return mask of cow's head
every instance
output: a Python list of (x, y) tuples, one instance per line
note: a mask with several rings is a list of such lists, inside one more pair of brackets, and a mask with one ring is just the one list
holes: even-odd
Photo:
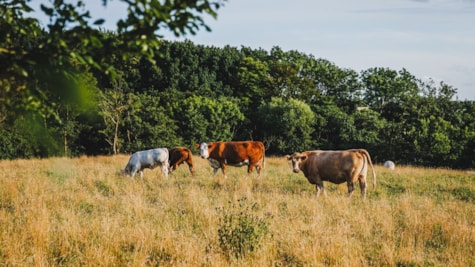
[(292, 163), (293, 172), (298, 173), (300, 170), (300, 164), (306, 160), (308, 156), (298, 152), (296, 152), (292, 155), (288, 155), (286, 156), (287, 160), (291, 161)]
[(202, 143), (199, 145), (197, 143), (197, 147), (199, 146), (200, 152), (200, 157), (204, 159), (208, 159), (209, 155), (209, 145), (206, 143)]
[(120, 170), (120, 175), (123, 176), (130, 177), (130, 172), (129, 168), (125, 167), (127, 168)]

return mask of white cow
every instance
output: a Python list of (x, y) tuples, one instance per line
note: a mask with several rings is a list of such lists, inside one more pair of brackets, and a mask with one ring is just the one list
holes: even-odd
[(162, 170), (166, 178), (168, 177), (169, 157), (169, 153), (167, 148), (158, 148), (154, 149), (146, 150), (136, 152), (132, 154), (123, 172), (125, 174), (133, 178), (138, 170), (142, 179), (143, 177), (143, 170), (146, 168), (154, 169), (155, 167), (160, 166), (162, 167)]

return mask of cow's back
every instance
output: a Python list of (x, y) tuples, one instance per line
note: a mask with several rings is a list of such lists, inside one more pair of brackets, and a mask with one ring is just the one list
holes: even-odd
[(191, 150), (185, 147), (175, 147), (169, 149), (169, 156), (170, 164), (172, 165), (181, 159), (185, 160), (190, 159), (192, 155)]
[(155, 149), (152, 149), (153, 159), (156, 163), (168, 163), (169, 157), (169, 153), (167, 148), (159, 148)]
[(190, 149), (186, 147), (177, 147), (169, 149), (170, 170), (176, 170), (178, 166), (185, 162), (189, 165), (189, 169), (192, 175), (194, 174), (194, 169), (192, 157), (192, 153)]
[(259, 160), (263, 157), (264, 147), (263, 143), (258, 141), (235, 141), (233, 142), (216, 142), (218, 143), (216, 148), (210, 155), (211, 158), (220, 159), (224, 159), (230, 163), (238, 163), (244, 160), (255, 157)]
[(140, 162), (142, 168), (148, 168), (163, 164), (168, 164), (168, 150), (165, 148), (155, 148), (157, 149), (143, 150), (145, 151), (136, 152)]

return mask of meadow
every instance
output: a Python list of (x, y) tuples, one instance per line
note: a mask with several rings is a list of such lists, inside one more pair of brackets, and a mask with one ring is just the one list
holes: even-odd
[[(221, 171), (215, 178), (206, 160), (194, 157), (196, 175), (192, 177), (186, 165), (182, 165), (166, 179), (159, 169), (145, 170), (143, 179), (122, 177), (118, 174), (128, 161), (128, 155), (0, 161), (0, 266), (475, 266), (475, 172), (400, 166), (393, 171), (376, 164), (377, 185), (375, 190), (369, 182), (367, 199), (363, 202), (358, 186), (350, 199), (346, 197), (346, 184), (336, 185), (325, 182), (326, 196), (315, 197), (315, 187), (310, 185), (302, 174), (292, 174), (290, 163), (283, 158), (267, 157), (265, 168), (259, 178), (256, 173), (248, 176), (245, 168), (228, 167), (227, 179), (222, 178)], [(256, 246), (246, 247), (238, 256), (228, 250), (246, 242)], [(242, 220), (229, 222), (230, 215), (240, 216)], [(254, 235), (247, 235), (249, 228)]]

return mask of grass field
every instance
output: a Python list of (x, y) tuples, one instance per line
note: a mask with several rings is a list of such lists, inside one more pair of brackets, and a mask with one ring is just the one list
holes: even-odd
[[(0, 161), (0, 266), (337, 266), (475, 266), (475, 174), (461, 171), (398, 166), (393, 172), (376, 165), (377, 187), (369, 186), (366, 201), (361, 201), (359, 187), (350, 199), (346, 197), (346, 184), (336, 185), (325, 183), (328, 196), (315, 198), (315, 188), (308, 183), (303, 174), (293, 174), (289, 163), (283, 158), (266, 157), (266, 167), (259, 179), (255, 173), (248, 177), (245, 168), (228, 168), (228, 177), (225, 181), (220, 173), (216, 178), (205, 160), (194, 157), (196, 174), (193, 178), (184, 164), (166, 180), (159, 169), (145, 170), (144, 179), (131, 179), (117, 175), (127, 162), (128, 155), (113, 156)], [(247, 237), (244, 229), (236, 226), (245, 226), (258, 231), (248, 241), (257, 246), (238, 256), (233, 256), (223, 248), (222, 237)], [(243, 215), (244, 220), (226, 226), (226, 212)], [(232, 245), (238, 246), (247, 240), (233, 238)], [(220, 229), (235, 229), (236, 232), (220, 232)]]

